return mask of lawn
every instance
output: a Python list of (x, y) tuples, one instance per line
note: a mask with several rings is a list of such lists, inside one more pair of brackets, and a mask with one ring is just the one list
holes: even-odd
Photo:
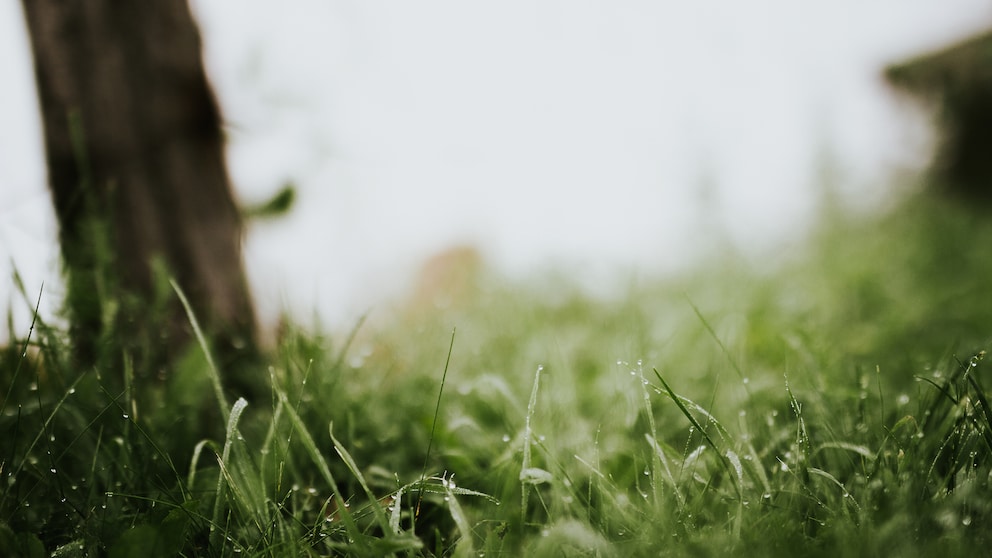
[(690, 271), (662, 279), (634, 281), (616, 297), (592, 298), (561, 274), (515, 283), (485, 272), (456, 305), (356, 326), (355, 332), (319, 333), (285, 325), (271, 357), (263, 396), (248, 402), (214, 388), (223, 383), (201, 346), (194, 346), (164, 382), (154, 371), (134, 370), (121, 350), (122, 373), (73, 368), (64, 332), (40, 321), (9, 344), (0, 361), (0, 487), (0, 556), (546, 556), (973, 556), (992, 545), (992, 413), (987, 400), (990, 365), (983, 358), (991, 337), (992, 219), (931, 198), (916, 197), (881, 215), (853, 218), (826, 209), (815, 231), (774, 264), (726, 253)]

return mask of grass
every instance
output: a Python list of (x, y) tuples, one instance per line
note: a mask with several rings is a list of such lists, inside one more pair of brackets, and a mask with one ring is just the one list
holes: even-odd
[(465, 303), (337, 337), (286, 328), (270, 361), (267, 401), (215, 395), (216, 371), (200, 346), (192, 347), (165, 384), (124, 366), (123, 377), (73, 367), (63, 332), (40, 321), (7, 347), (0, 361), (0, 556), (59, 556), (703, 556), (748, 555), (969, 556), (992, 543), (992, 409), (988, 408), (989, 363), (983, 359), (992, 336), (990, 296), (992, 221), (930, 200), (917, 198), (884, 216), (854, 220), (831, 216), (781, 267), (760, 268), (731, 255), (679, 277), (634, 285), (616, 299), (594, 300), (557, 278), (510, 285), (485, 276)]

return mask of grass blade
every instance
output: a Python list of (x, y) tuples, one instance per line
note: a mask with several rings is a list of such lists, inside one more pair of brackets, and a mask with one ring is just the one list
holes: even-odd
[[(431, 452), (440, 410), (441, 399), (445, 385), (455, 338), (456, 331), (454, 328), (452, 332), (447, 355), (443, 371), (434, 413), (430, 435), (421, 475), (421, 481), (425, 480), (427, 468)], [(423, 492), (421, 490), (418, 500), (414, 516), (415, 518), (419, 516), (422, 502)]]
[(451, 516), (455, 523), (461, 535), (455, 547), (455, 556), (474, 556), (474, 545), (472, 539), (472, 530), (466, 514), (462, 508), (449, 484), (454, 485), (451, 481), (444, 479), (442, 482), (446, 490), (445, 501), (447, 502)]
[(220, 524), (220, 517), (223, 509), (224, 491), (226, 481), (229, 477), (227, 466), (233, 441), (237, 435), (237, 424), (243, 411), (247, 406), (247, 401), (243, 398), (239, 398), (235, 404), (227, 422), (226, 440), (222, 451), (222, 455), (217, 458), (221, 471), (218, 477), (217, 487), (215, 496), (213, 516), (210, 529), (210, 535), (211, 545), (216, 547), (218, 540), (219, 533), (216, 529)]
[(187, 298), (175, 279), (170, 277), (169, 281), (183, 306), (194, 332), (195, 337), (207, 361), (208, 367), (208, 372), (223, 419), (227, 422), (230, 416), (231, 411), (224, 393), (219, 371), (212, 356), (209, 346), (191, 306)]
[(378, 499), (372, 492), (359, 468), (350, 454), (337, 438), (333, 435), (333, 424), (328, 425), (328, 432), (336, 451), (345, 463), (349, 470), (359, 483), (369, 500), (375, 519), (384, 532), (389, 533), (390, 529), (389, 521), (386, 517), (384, 510)]
[(364, 541), (353, 516), (350, 512), (326, 461), (296, 410), (290, 405), (284, 391), (276, 389), (276, 393), (282, 404), (283, 409), (293, 426), (300, 440), (311, 459), (331, 491), (333, 500), (349, 534), (354, 541)]
[(543, 370), (543, 365), (539, 365), (536, 370), (526, 416), (525, 419), (525, 428), (523, 438), (523, 455), (520, 475), (519, 477), (522, 484), (521, 509), (522, 517), (526, 517), (526, 513), (531, 482), (527, 482), (534, 474), (530, 463), (531, 459), (531, 454), (532, 432), (531, 421), (535, 411), (536, 406), (541, 374)]
[(699, 309), (686, 294), (686, 300), (706, 330), (720, 348), (726, 358), (741, 380), (745, 391), (749, 396), (751, 395), (748, 382), (744, 373), (733, 357), (728, 349)]

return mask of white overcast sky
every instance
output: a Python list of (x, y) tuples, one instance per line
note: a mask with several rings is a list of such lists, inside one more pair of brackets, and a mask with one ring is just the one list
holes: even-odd
[[(920, 167), (925, 161), (929, 141), (921, 114), (887, 90), (879, 75), (884, 66), (992, 26), (992, 5), (979, 0), (711, 0), (698, 2), (541, 0), (387, 2), (368, 0), (194, 0), (205, 41), (207, 64), (230, 126), (230, 167), (243, 201), (261, 200), (289, 179), (299, 185), (299, 206), (285, 222), (255, 224), (247, 236), (247, 264), (262, 315), (268, 319), (284, 307), (305, 320), (317, 312), (330, 326), (343, 326), (403, 287), (403, 279), (428, 255), (454, 244), (473, 243), (502, 271), (516, 276), (557, 264), (596, 278), (640, 270), (646, 274), (677, 267), (700, 238), (718, 229), (742, 247), (771, 249), (801, 232), (814, 206), (817, 158), (829, 150), (840, 169), (841, 185), (852, 205), (872, 206), (889, 191), (893, 169)], [(0, 309), (13, 303), (23, 330), (27, 315), (8, 278), (15, 264), (33, 293), (46, 280), (46, 313), (59, 303), (55, 230), (45, 186), (40, 135), (27, 44), (19, 2), (1, 2), (0, 11)]]

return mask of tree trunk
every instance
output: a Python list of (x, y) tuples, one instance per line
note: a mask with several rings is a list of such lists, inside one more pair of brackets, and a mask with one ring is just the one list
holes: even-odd
[(46, 144), (48, 176), (60, 233), (60, 240), (67, 278), (67, 304), (73, 341), (81, 360), (97, 363), (103, 347), (129, 343), (155, 367), (189, 340), (189, 323), (163, 272), (175, 278), (186, 294), (202, 326), (212, 336), (222, 354), (254, 349), (256, 324), (241, 258), (242, 225), (224, 162), (222, 129), (218, 107), (203, 70), (200, 37), (186, 0), (22, 0), (31, 39)]

